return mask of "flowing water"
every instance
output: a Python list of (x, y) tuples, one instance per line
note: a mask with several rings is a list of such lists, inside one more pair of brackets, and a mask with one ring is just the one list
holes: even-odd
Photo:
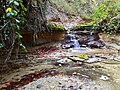
[(67, 31), (68, 37), (69, 35), (69, 40), (70, 44), (74, 45), (73, 46), (73, 50), (80, 50), (81, 48), (80, 49), (80, 44), (76, 38), (75, 34), (73, 34), (70, 30), (69, 28)]
[(70, 42), (72, 42), (74, 46), (73, 49), (78, 50), (80, 50), (80, 45), (78, 41), (75, 36), (76, 35), (70, 35), (71, 37), (70, 38)]

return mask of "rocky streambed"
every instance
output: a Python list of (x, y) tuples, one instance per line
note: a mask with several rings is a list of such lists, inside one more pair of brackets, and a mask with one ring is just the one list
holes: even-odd
[[(107, 35), (102, 34), (100, 35), (94, 33), (90, 34), (92, 32), (87, 32), (83, 31), (85, 32), (73, 33), (69, 33), (66, 35), (65, 42), (53, 42), (49, 43), (39, 46), (34, 47), (30, 47), (30, 50), (33, 50), (33, 53), (26, 55), (25, 58), (21, 58), (18, 63), (22, 63), (20, 68), (12, 71), (5, 74), (1, 82), (0, 83), (0, 90), (120, 90), (120, 76), (119, 78), (120, 72), (119, 73), (120, 67), (120, 43), (119, 36), (110, 36), (108, 39)], [(92, 42), (94, 41), (98, 43), (98, 44), (97, 48), (90, 48), (92, 47), (86, 44), (87, 43)], [(61, 48), (64, 44), (67, 48)], [(85, 42), (82, 46), (80, 42)], [(85, 37), (84, 34), (86, 35), (87, 34), (89, 36)], [(81, 36), (81, 33), (84, 33), (83, 36)], [(27, 67), (22, 66), (27, 64)], [(104, 46), (99, 47), (99, 45), (103, 45)], [(104, 44), (100, 43), (104, 41)], [(100, 42), (99, 43), (100, 40), (104, 40)], [(81, 45), (76, 45), (76, 44), (80, 44)], [(93, 44), (90, 45), (94, 45), (94, 42)]]
[(83, 47), (79, 50), (72, 50), (73, 48), (66, 49), (62, 49), (58, 47), (61, 46), (61, 42), (55, 43), (46, 44), (43, 46), (38, 47), (40, 46), (34, 48), (35, 52), (26, 56), (27, 60), (20, 60), (28, 64), (28, 67), (21, 68), (8, 73), (4, 76), (0, 86), (0, 90), (10, 90), (14, 89), (25, 90), (120, 90), (120, 76), (119, 78), (120, 72), (119, 73), (120, 67), (120, 62), (119, 43), (118, 45), (119, 41), (117, 38), (117, 43), (109, 40), (106, 40), (104, 35), (104, 42), (105, 40), (106, 47), (99, 49), (93, 49), (85, 47)]

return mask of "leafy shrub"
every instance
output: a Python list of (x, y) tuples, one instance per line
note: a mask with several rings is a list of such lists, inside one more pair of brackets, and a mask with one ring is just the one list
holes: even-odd
[(9, 48), (11, 45), (14, 46), (13, 44), (18, 43), (18, 45), (21, 45), (20, 38), (21, 40), (22, 36), (20, 34), (22, 26), (26, 23), (27, 20), (25, 19), (26, 13), (25, 13), (27, 10), (24, 5), (23, 2), (23, 0), (12, 0), (6, 1), (8, 2), (2, 0), (1, 2), (0, 0), (1, 5), (2, 9), (1, 7), (2, 12), (0, 14), (0, 20), (1, 18), (0, 22), (1, 20), (0, 29), (2, 33), (2, 36), (4, 41), (4, 45), (2, 46), (7, 46)]
[(104, 32), (106, 32), (110, 34), (116, 33), (120, 32), (120, 2), (118, 1), (106, 1), (106, 2), (100, 5), (98, 10), (94, 13), (93, 18), (93, 23), (92, 21), (93, 26), (93, 30), (94, 28), (95, 30), (99, 28), (100, 29)]

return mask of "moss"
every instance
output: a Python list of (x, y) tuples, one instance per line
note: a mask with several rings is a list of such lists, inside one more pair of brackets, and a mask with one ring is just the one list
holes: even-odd
[(87, 55), (81, 55), (77, 57), (80, 57), (78, 58), (84, 59), (88, 59), (90, 57)]
[(92, 30), (92, 25), (89, 25), (85, 24), (83, 25), (79, 25), (72, 28), (70, 29), (73, 30), (89, 30), (87, 31)]
[(48, 23), (48, 27), (53, 30), (66, 30), (64, 26), (59, 24)]

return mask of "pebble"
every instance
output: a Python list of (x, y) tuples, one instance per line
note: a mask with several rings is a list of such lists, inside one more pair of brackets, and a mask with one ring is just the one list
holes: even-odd
[(54, 86), (50, 86), (51, 89), (54, 89), (56, 87)]
[(101, 75), (100, 79), (105, 81), (110, 79), (109, 78), (109, 77), (104, 75)]
[(42, 84), (38, 84), (37, 87), (39, 90), (43, 85)]
[(76, 75), (78, 73), (75, 72), (71, 75)]

